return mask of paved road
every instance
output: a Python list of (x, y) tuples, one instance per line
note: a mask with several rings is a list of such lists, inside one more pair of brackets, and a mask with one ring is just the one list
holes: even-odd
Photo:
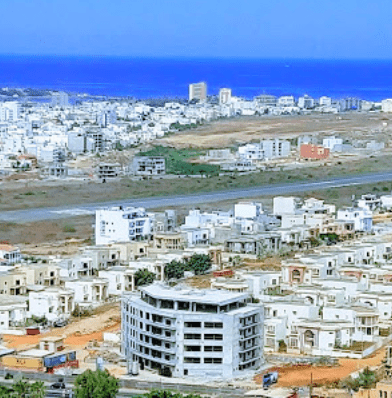
[(28, 222), (66, 218), (79, 215), (93, 215), (96, 209), (108, 206), (118, 205), (125, 206), (139, 206), (151, 209), (162, 207), (186, 205), (197, 205), (208, 203), (267, 195), (284, 195), (347, 186), (370, 183), (376, 184), (381, 182), (392, 181), (392, 171), (377, 173), (346, 177), (327, 179), (315, 182), (301, 182), (286, 184), (282, 184), (266, 185), (257, 187), (236, 189), (189, 195), (182, 195), (144, 198), (114, 201), (57, 207), (28, 209), (12, 211), (4, 211), (0, 212), (0, 221), (15, 222)]

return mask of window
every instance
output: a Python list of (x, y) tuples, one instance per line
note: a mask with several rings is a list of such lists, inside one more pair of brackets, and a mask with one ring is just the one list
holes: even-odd
[(204, 358), (204, 363), (207, 364), (222, 364), (222, 358)]
[(223, 347), (221, 346), (204, 346), (204, 351), (207, 352), (221, 352), (223, 351)]
[(184, 339), (189, 340), (195, 339), (196, 340), (200, 340), (201, 338), (201, 334), (186, 333), (185, 335), (184, 333)]
[(185, 351), (193, 352), (197, 352), (201, 351), (201, 347), (199, 346), (184, 346)]
[(184, 326), (190, 328), (201, 328), (201, 322), (185, 322)]
[(200, 363), (200, 358), (185, 357), (184, 360), (185, 363)]
[(204, 324), (205, 328), (213, 328), (222, 329), (223, 327), (223, 323), (221, 322), (205, 322)]
[(205, 340), (223, 340), (223, 335), (221, 334), (205, 334), (204, 336)]

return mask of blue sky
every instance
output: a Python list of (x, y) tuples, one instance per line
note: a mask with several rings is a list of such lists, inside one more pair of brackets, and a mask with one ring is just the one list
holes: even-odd
[(1, 0), (0, 27), (0, 53), (50, 55), (92, 55), (161, 57), (169, 56), (281, 58), (326, 58), (330, 59), (361, 58), (371, 59), (380, 58), (392, 58), (392, 0), (368, 1), (358, 0), (162, 0)]

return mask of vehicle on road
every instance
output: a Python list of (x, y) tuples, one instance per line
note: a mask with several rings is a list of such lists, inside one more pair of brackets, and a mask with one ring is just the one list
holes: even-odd
[(50, 385), (50, 389), (53, 390), (65, 390), (66, 388), (63, 377), (62, 379), (61, 377), (58, 381)]

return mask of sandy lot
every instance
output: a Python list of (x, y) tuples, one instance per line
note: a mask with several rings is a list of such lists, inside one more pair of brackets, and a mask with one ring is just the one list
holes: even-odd
[(4, 335), (4, 343), (9, 347), (21, 350), (32, 348), (37, 345), (42, 337), (53, 336), (63, 336), (65, 339), (65, 344), (70, 348), (79, 349), (85, 347), (88, 342), (94, 339), (98, 341), (103, 341), (103, 332), (116, 331), (120, 329), (120, 317), (119, 304), (110, 304), (99, 309), (99, 313), (90, 317), (77, 320), (62, 328), (56, 328), (47, 333), (33, 336), (24, 336)]
[[(315, 384), (326, 384), (336, 382), (350, 375), (351, 373), (356, 372), (366, 367), (379, 366), (384, 358), (386, 349), (382, 348), (371, 357), (359, 360), (353, 359), (340, 359), (338, 367), (319, 367), (307, 365), (305, 366), (295, 366), (271, 368), (271, 370), (277, 370), (279, 374), (278, 386), (285, 387), (306, 386), (310, 384), (311, 378)], [(257, 383), (262, 384), (262, 375), (259, 375), (254, 378)]]
[[(212, 122), (198, 128), (178, 133), (159, 141), (175, 147), (187, 147), (220, 148), (229, 147), (238, 144), (263, 139), (276, 138), (293, 138), (305, 133), (313, 135), (319, 133), (330, 134), (334, 133), (341, 134), (346, 137), (359, 137), (383, 135), (390, 136), (392, 131), (389, 118), (380, 114), (353, 114), (338, 115), (310, 115), (273, 117), (269, 116), (261, 117), (245, 117), (221, 120)], [(388, 123), (387, 128), (382, 123)]]

